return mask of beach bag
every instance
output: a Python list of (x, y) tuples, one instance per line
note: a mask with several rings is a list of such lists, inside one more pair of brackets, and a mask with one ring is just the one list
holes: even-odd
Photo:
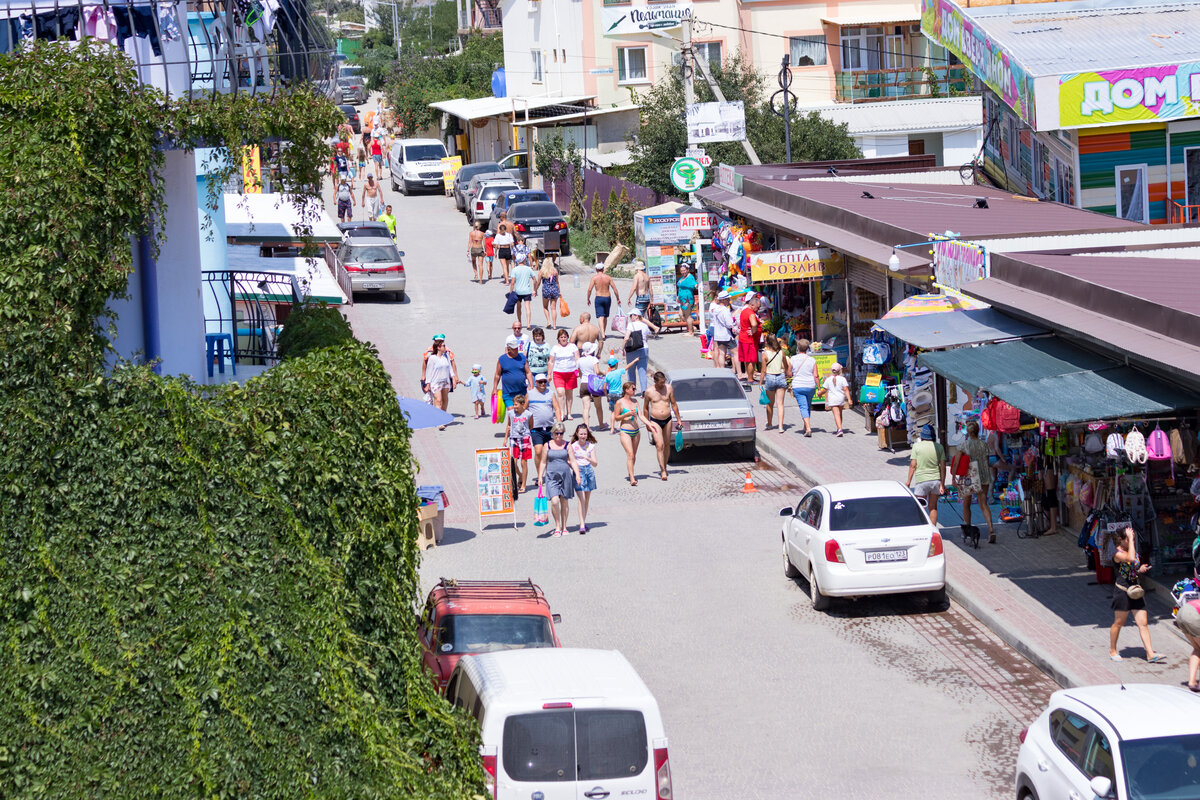
[(645, 346), (642, 330), (635, 330), (630, 332), (628, 337), (624, 344), (624, 349), (626, 353), (632, 352), (641, 349)]
[(1107, 437), (1105, 450), (1107, 458), (1114, 459), (1119, 459), (1124, 456), (1125, 446), (1125, 441), (1119, 432), (1113, 432)]
[(539, 486), (538, 491), (533, 504), (534, 526), (543, 526), (549, 524), (549, 511), (548, 500), (545, 498), (543, 488)]
[(519, 301), (519, 296), (514, 292), (509, 291), (505, 296), (505, 303), (503, 307), (503, 312), (510, 315), (515, 313), (516, 306)]
[(971, 460), (968, 454), (961, 452), (955, 455), (951, 460), (950, 466), (952, 475), (958, 477), (966, 476), (969, 472)]
[(766, 406), (770, 405), (771, 401), (764, 387), (762, 387), (759, 394), (758, 401), (759, 405)]
[(886, 387), (882, 385), (874, 386), (863, 385), (860, 388), (859, 402), (864, 403), (882, 403), (886, 395)]
[(1004, 401), (994, 398), (988, 403), (988, 409), (993, 411), (993, 419), (996, 426), (994, 430), (1001, 433), (1016, 433), (1020, 431), (1020, 411)]
[(889, 406), (889, 413), (892, 423), (899, 423), (904, 421), (905, 417), (905, 413), (900, 402), (898, 401), (893, 401)]
[(887, 407), (883, 407), (876, 417), (875, 416), (876, 425), (881, 428), (891, 427), (891, 420), (889, 410)]
[(881, 342), (867, 342), (863, 349), (862, 362), (867, 365), (881, 365), (890, 361), (891, 355), (890, 347), (887, 343)]
[(1148, 458), (1145, 437), (1136, 427), (1127, 434), (1124, 444), (1125, 456), (1130, 463), (1137, 464), (1145, 464)]
[(587, 380), (586, 387), (589, 395), (593, 397), (605, 397), (607, 394), (607, 385), (604, 376), (594, 373), (587, 376)]
[(1094, 432), (1089, 432), (1085, 438), (1083, 447), (1086, 453), (1093, 454), (1102, 452), (1105, 448), (1102, 440), (1098, 433)]
[(569, 306), (566, 300), (560, 296), (559, 301), (559, 314), (564, 317), (569, 316), (570, 312)]
[(1157, 426), (1146, 441), (1147, 459), (1157, 461), (1172, 460), (1172, 449), (1167, 433)]
[(626, 331), (628, 323), (628, 317), (625, 313), (622, 307), (618, 305), (616, 315), (612, 317), (611, 325), (613, 332), (622, 333)]
[(497, 391), (492, 394), (492, 402), (491, 406), (492, 414), (492, 422), (498, 424), (503, 424), (505, 420), (506, 408), (505, 402), (501, 393)]
[(676, 452), (681, 452), (683, 449), (684, 442), (682, 429), (676, 428), (674, 436), (674, 445)]

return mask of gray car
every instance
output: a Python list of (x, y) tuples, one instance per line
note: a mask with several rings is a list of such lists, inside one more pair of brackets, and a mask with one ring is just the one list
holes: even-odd
[(501, 168), (497, 162), (491, 162), (479, 162), (466, 165), (460, 168), (454, 180), (453, 187), (453, 193), (457, 210), (466, 211), (465, 201), (467, 185), (476, 174), (502, 172)]
[[(735, 444), (739, 445), (743, 458), (754, 458), (756, 443), (756, 417), (750, 401), (731, 369), (690, 368), (669, 371), (668, 380), (673, 388), (683, 422), (682, 435), (684, 447)], [(669, 452), (675, 452), (673, 442)]]
[(403, 299), (406, 288), (406, 276), (403, 260), (404, 253), (398, 249), (390, 237), (355, 237), (344, 240), (338, 247), (336, 253), (337, 263), (346, 269), (349, 274), (353, 291), (374, 294), (391, 292), (397, 301)]
[(463, 210), (469, 221), (474, 222), (475, 202), (482, 185), (491, 182), (500, 182), (513, 185), (511, 177), (504, 170), (494, 172), (481, 172), (474, 175), (467, 183), (464, 190), (464, 203)]

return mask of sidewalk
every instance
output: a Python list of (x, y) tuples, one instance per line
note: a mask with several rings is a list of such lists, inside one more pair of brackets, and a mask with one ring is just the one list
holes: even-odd
[[(986, 527), (979, 550), (963, 545), (957, 524), (961, 521), (961, 508), (944, 503), (939, 506), (947, 563), (947, 585), (950, 596), (1004, 640), (1064, 686), (1125, 682), (1184, 683), (1190, 649), (1175, 628), (1170, 613), (1170, 598), (1162, 587), (1147, 594), (1152, 644), (1168, 660), (1164, 666), (1145, 663), (1141, 643), (1132, 619), (1122, 632), (1117, 647), (1126, 659), (1116, 663), (1108, 659), (1108, 632), (1114, 615), (1109, 604), (1111, 587), (1097, 585), (1073, 533), (1065, 532), (1036, 539), (1018, 539), (1015, 524), (996, 524), (998, 544), (987, 545)], [(876, 435), (865, 433), (865, 422), (860, 412), (846, 414), (846, 434), (840, 439), (832, 437), (832, 415), (823, 411), (813, 413), (813, 438), (799, 436), (800, 415), (793, 399), (788, 398), (785, 416), (786, 432), (764, 431), (765, 410), (754, 403), (759, 422), (758, 449), (811, 484), (874, 479), (906, 479), (908, 450), (879, 451)], [(712, 364), (700, 357), (700, 340), (674, 331), (649, 342), (651, 366), (664, 370)], [(629, 281), (617, 281), (623, 298), (629, 292)], [(977, 507), (973, 521), (983, 527)], [(610, 335), (606, 347), (618, 344)], [(573, 265), (563, 272), (575, 273)]]

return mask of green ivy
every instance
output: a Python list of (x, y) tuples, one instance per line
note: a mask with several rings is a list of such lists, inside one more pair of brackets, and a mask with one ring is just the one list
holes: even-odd
[(353, 339), (353, 333), (347, 321), (338, 309), (322, 304), (312, 303), (308, 304), (298, 304), (292, 307), (278, 341), (279, 356), (285, 359), (302, 357), (312, 351), (340, 344)]

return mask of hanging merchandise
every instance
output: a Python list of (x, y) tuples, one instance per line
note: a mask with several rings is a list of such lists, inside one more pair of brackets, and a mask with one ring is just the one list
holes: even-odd
[(1084, 441), (1083, 447), (1086, 453), (1091, 454), (1097, 454), (1103, 452), (1105, 448), (1102, 440), (1099, 434), (1093, 431), (1088, 433)]
[(180, 40), (182, 38), (180, 30), (177, 23), (175, 11), (173, 6), (167, 3), (159, 3), (157, 6), (157, 15), (163, 41), (171, 42)]
[(1152, 461), (1171, 461), (1171, 478), (1174, 482), (1174, 463), (1172, 457), (1172, 451), (1167, 433), (1157, 426), (1146, 441), (1147, 460)]
[(1105, 449), (1107, 458), (1116, 460), (1124, 458), (1125, 454), (1125, 440), (1120, 433), (1115, 431), (1107, 437)]
[(884, 341), (873, 340), (866, 343), (863, 348), (862, 356), (862, 360), (865, 365), (877, 366), (885, 364), (891, 360), (891, 350), (889, 344)]
[(1148, 458), (1147, 454), (1145, 437), (1135, 426), (1125, 438), (1124, 446), (1125, 456), (1131, 464), (1145, 464)]

